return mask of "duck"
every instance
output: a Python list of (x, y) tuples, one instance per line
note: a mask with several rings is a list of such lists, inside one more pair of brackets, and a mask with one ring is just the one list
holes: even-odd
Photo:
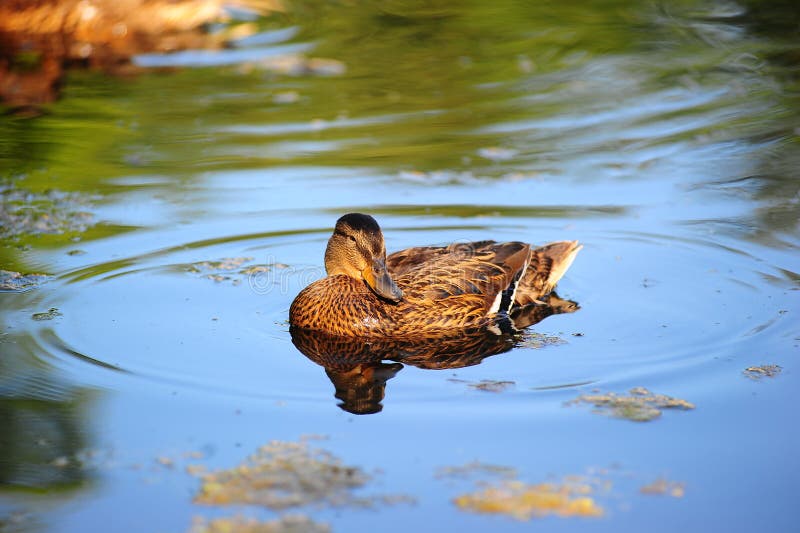
[(303, 288), (289, 307), (289, 327), (343, 338), (378, 339), (435, 339), (451, 336), (469, 328), (493, 327), (536, 306), (543, 306), (582, 248), (578, 241), (559, 241), (536, 247), (524, 242), (498, 242), (491, 240), (455, 243), (445, 246), (425, 246), (409, 248), (387, 255), (383, 233), (374, 217), (361, 213), (348, 213), (339, 218), (328, 241), (324, 256), (326, 276)]

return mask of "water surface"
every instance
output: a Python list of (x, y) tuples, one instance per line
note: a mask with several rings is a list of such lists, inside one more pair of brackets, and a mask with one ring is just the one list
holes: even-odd
[[(519, 479), (529, 483), (599, 472), (613, 487), (593, 497), (605, 510), (603, 518), (544, 518), (547, 529), (614, 531), (734, 530), (788, 530), (799, 517), (793, 500), (800, 473), (796, 424), (800, 215), (797, 13), (792, 3), (752, 2), (588, 2), (577, 5), (402, 3), (349, 6), (294, 2), (288, 12), (258, 20), (259, 32), (230, 50), (138, 57), (142, 73), (125, 79), (74, 71), (62, 99), (37, 119), (0, 119), (0, 153), (5, 205), (27, 201), (72, 220), (76, 213), (90, 213), (55, 233), (3, 233), (2, 269), (51, 275), (37, 290), (0, 294), (0, 531), (187, 531), (194, 517), (245, 515), (267, 520), (280, 514), (260, 507), (210, 507), (191, 503), (199, 481), (182, 470), (189, 463), (229, 469), (270, 439), (293, 441), (312, 433), (329, 437), (317, 445), (375, 475), (364, 492), (412, 495), (417, 504), (379, 505), (376, 509), (312, 507), (298, 509), (336, 531), (434, 529), (518, 531), (533, 526), (507, 517), (467, 513), (451, 501), (474, 488), (473, 481), (441, 479), (436, 469), (479, 462), (515, 467)], [(289, 304), (300, 289), (321, 275), (324, 246), (337, 217), (351, 211), (370, 213), (381, 223), (389, 252), (410, 246), (485, 239), (529, 241), (580, 240), (585, 246), (558, 288), (560, 296), (580, 303), (578, 312), (547, 317), (515, 348), (466, 367), (432, 370), (406, 365), (387, 381), (379, 413), (358, 416), (341, 409), (328, 373), (293, 347), (287, 322)], [(693, 402), (694, 411), (668, 411), (648, 424), (610, 418), (565, 402), (592, 391), (624, 393), (637, 386)], [(642, 495), (639, 488), (661, 478), (684, 484), (684, 497)], [(327, 60), (301, 72), (276, 68), (274, 58), (291, 54)], [(748, 379), (743, 370), (768, 363), (783, 368), (774, 378)], [(514, 382), (497, 394), (469, 386), (484, 380)]]

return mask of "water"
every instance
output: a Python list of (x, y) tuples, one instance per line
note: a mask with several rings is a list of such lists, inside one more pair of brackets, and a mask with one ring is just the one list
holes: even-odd
[[(62, 213), (89, 211), (93, 226), (66, 225), (64, 234), (6, 236), (0, 255), (2, 269), (52, 275), (38, 290), (0, 294), (0, 458), (0, 531), (187, 531), (194, 517), (247, 516), (270, 520), (279, 513), (253, 506), (211, 507), (192, 503), (200, 482), (183, 470), (188, 463), (230, 469), (269, 440), (294, 441), (309, 433), (328, 437), (315, 445), (374, 475), (363, 494), (410, 494), (418, 503), (360, 508), (313, 506), (298, 510), (338, 531), (432, 529), (517, 531), (531, 523), (460, 510), (452, 498), (476, 490), (474, 481), (437, 476), (437, 469), (477, 462), (516, 467), (518, 479), (531, 484), (572, 475), (596, 475), (612, 486), (591, 496), (606, 510), (602, 518), (543, 518), (550, 530), (651, 531), (788, 529), (799, 517), (793, 501), (800, 470), (796, 424), (800, 219), (796, 10), (791, 3), (609, 3), (576, 6), (393, 4), (351, 7), (297, 3), (289, 12), (259, 20), (260, 32), (233, 50), (139, 57), (145, 71), (129, 79), (75, 71), (48, 115), (33, 119), (3, 118), (0, 124), (0, 165), (15, 190), (72, 192)], [(326, 371), (293, 346), (286, 318), (296, 292), (320, 275), (325, 244), (337, 216), (352, 211), (371, 213), (382, 224), (389, 251), (416, 245), (487, 239), (541, 242), (578, 238), (585, 246), (559, 287), (560, 296), (579, 302), (581, 310), (544, 319), (523, 344), (469, 367), (432, 370), (406, 365), (386, 381), (380, 413), (358, 416), (342, 410)], [(621, 393), (639, 386), (695, 403), (692, 411), (665, 411), (658, 420), (639, 424), (593, 413), (590, 406), (563, 404), (593, 390)], [(270, 60), (291, 53), (332, 60), (301, 74), (281, 71)], [(684, 497), (640, 494), (640, 488), (660, 478), (684, 484)], [(763, 363), (781, 366), (781, 374), (750, 380), (742, 371)], [(471, 386), (486, 379), (514, 383), (495, 394)], [(268, 265), (266, 272), (241, 273), (253, 265)], [(166, 74), (154, 67), (183, 66)]]

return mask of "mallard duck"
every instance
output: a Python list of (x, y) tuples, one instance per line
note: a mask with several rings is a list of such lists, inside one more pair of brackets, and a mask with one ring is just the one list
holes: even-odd
[(312, 283), (300, 292), (290, 307), (290, 326), (345, 337), (374, 338), (436, 338), (465, 328), (488, 326), (531, 305), (541, 305), (571, 264), (582, 246), (576, 241), (562, 241), (535, 248), (526, 243), (485, 241), (457, 243), (446, 246), (413, 247), (387, 256), (383, 235), (376, 219), (366, 214), (352, 213), (340, 217), (325, 250), (326, 277)]

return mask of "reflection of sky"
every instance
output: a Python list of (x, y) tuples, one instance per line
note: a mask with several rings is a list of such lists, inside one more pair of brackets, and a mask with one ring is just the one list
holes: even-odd
[[(251, 42), (245, 42), (250, 47), (209, 51), (201, 50), (190, 50), (166, 54), (143, 54), (136, 57), (133, 62), (139, 66), (148, 68), (167, 67), (215, 67), (240, 64), (246, 62), (255, 62), (266, 59), (292, 54), (300, 54), (311, 49), (313, 45), (307, 44), (288, 44), (257, 47), (253, 45), (269, 44), (255, 39)], [(280, 32), (281, 39), (291, 37), (292, 32)]]

